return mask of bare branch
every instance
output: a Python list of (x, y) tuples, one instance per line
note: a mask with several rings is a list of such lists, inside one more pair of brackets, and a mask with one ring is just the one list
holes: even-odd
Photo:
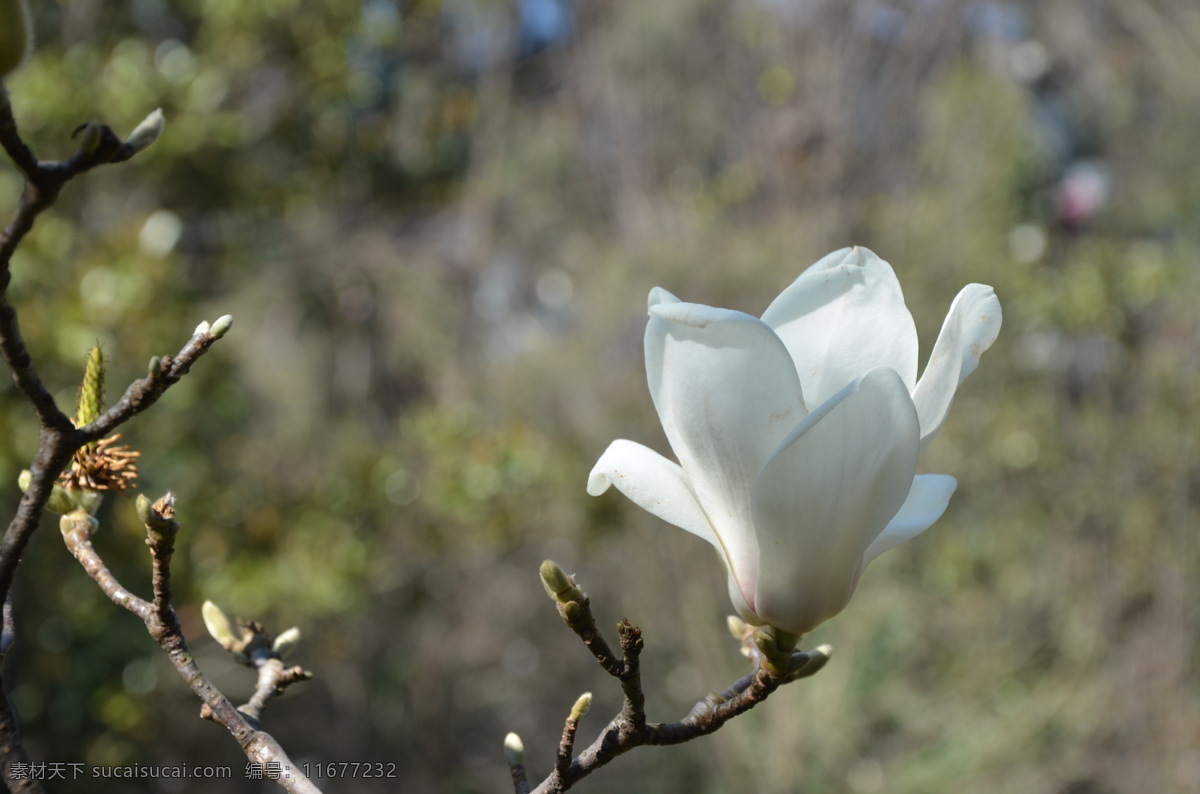
[(164, 537), (170, 533), (171, 543), (179, 525), (174, 521), (173, 499), (168, 495), (155, 504), (151, 518), (147, 523), (148, 542), (154, 562), (155, 602), (149, 602), (134, 595), (122, 586), (101, 559), (91, 542), (91, 535), (98, 525), (94, 518), (81, 512), (64, 515), (60, 524), (66, 546), (110, 600), (141, 618), (151, 636), (167, 654), (179, 674), (202, 702), (201, 716), (225, 727), (235, 738), (250, 761), (261, 765), (276, 764), (286, 773), (274, 781), (286, 790), (300, 794), (319, 794), (320, 790), (301, 772), (274, 738), (259, 728), (256, 720), (238, 710), (200, 671), (188, 649), (175, 613), (169, 602), (170, 554), (166, 553)]
[[(10, 791), (37, 793), (43, 790), (38, 780), (32, 776), (14, 776), (13, 767), (19, 764), (21, 768), (30, 769), (30, 760), (19, 739), (19, 729), (15, 713), (10, 702), (4, 692), (3, 680), (0, 676), (0, 740), (0, 773)], [(2, 628), (0, 628), (0, 663), (15, 641), (15, 628), (12, 615), (11, 592), (4, 602), (2, 610)]]
[(134, 154), (132, 147), (122, 143), (108, 126), (96, 125), (97, 133), (89, 137), (88, 146), (82, 146), (67, 160), (56, 162), (40, 162), (20, 137), (10, 104), (5, 95), (0, 101), (0, 144), (24, 175), (25, 185), (16, 214), (0, 235), (0, 352), (13, 373), (14, 382), (32, 403), (43, 428), (70, 429), (69, 419), (58, 407), (36, 371), (20, 332), (15, 310), (7, 300), (7, 289), (11, 279), (11, 257), (20, 243), (33, 227), (38, 216), (55, 203), (64, 184), (79, 174), (99, 165), (127, 160)]
[(608, 673), (620, 681), (625, 699), (620, 713), (603, 729), (595, 741), (570, 761), (578, 721), (574, 712), (564, 728), (553, 771), (532, 794), (559, 794), (617, 757), (639, 746), (680, 744), (717, 731), (726, 722), (758, 705), (783, 684), (813, 675), (828, 661), (831, 650), (827, 645), (806, 653), (786, 650), (796, 638), (776, 638), (772, 632), (750, 627), (743, 641), (744, 652), (756, 667), (752, 673), (739, 679), (722, 693), (709, 695), (697, 703), (681, 721), (664, 724), (646, 722), (639, 660), (643, 645), (641, 631), (623, 619), (618, 626), (622, 656), (618, 661), (595, 625), (588, 598), (569, 575), (550, 560), (541, 566), (541, 576), (547, 592), (556, 600), (561, 618), (581, 639)]
[(156, 402), (168, 388), (176, 383), (189, 372), (192, 365), (209, 350), (219, 337), (206, 331), (195, 333), (175, 356), (167, 355), (162, 357), (153, 371), (145, 377), (134, 381), (126, 390), (123, 396), (94, 422), (78, 429), (77, 439), (80, 444), (97, 440), (107, 435), (134, 416), (144, 411)]
[(530, 788), (524, 763), (524, 748), (520, 737), (514, 733), (510, 733), (505, 737), (504, 748), (505, 758), (511, 773), (514, 789), (514, 794), (530, 794)]

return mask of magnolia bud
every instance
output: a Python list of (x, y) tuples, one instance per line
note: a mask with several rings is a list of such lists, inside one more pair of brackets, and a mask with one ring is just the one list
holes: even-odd
[(231, 327), (233, 323), (233, 319), (231, 315), (223, 315), (213, 322), (208, 332), (214, 339), (219, 339), (225, 335)]
[(206, 600), (202, 607), (202, 616), (209, 634), (224, 648), (229, 649), (236, 637), (229, 619), (221, 609), (211, 601)]
[[(77, 509), (76, 503), (62, 486), (54, 484), (49, 498), (45, 506), (48, 511), (59, 515), (63, 515)], [(18, 478), (18, 485), (22, 492), (27, 492), (32, 482), (32, 471), (23, 469)]]
[(33, 47), (31, 19), (25, 0), (0, 0), (0, 81), (21, 66)]
[(81, 510), (76, 510), (63, 515), (60, 519), (60, 530), (64, 536), (77, 532), (81, 532), (89, 536), (97, 530), (100, 524), (93, 516)]
[(292, 627), (279, 635), (274, 641), (272, 650), (281, 658), (286, 658), (295, 648), (301, 637), (301, 631), (296, 627)]
[(76, 131), (80, 136), (80, 150), (85, 154), (90, 155), (94, 155), (104, 141), (105, 135), (105, 130), (104, 125), (93, 121), (89, 121)]
[(136, 499), (136, 511), (139, 518), (143, 524), (149, 524), (155, 517), (153, 513), (151, 500), (145, 494), (139, 494)]
[(571, 710), (569, 719), (576, 723), (587, 713), (591, 706), (593, 697), (591, 692), (584, 692), (576, 701)]
[(165, 118), (160, 108), (149, 114), (132, 132), (125, 143), (132, 148), (135, 153), (145, 150), (159, 138), (165, 126)]
[(524, 761), (524, 748), (523, 743), (519, 736), (515, 733), (510, 732), (506, 736), (504, 742), (504, 750), (506, 763), (511, 767), (522, 766)]
[(76, 507), (92, 515), (97, 513), (104, 500), (104, 492), (83, 488), (69, 487), (65, 491), (69, 498)]
[(554, 561), (547, 559), (540, 565), (540, 576), (547, 593), (559, 603), (576, 601), (582, 598), (582, 592), (576, 585), (570, 576)]

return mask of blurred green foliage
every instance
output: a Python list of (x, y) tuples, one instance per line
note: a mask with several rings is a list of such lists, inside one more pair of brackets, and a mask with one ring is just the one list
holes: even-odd
[[(847, 612), (805, 641), (836, 646), (832, 664), (709, 738), (678, 748), (640, 750), (599, 773), (578, 790), (678, 792), (1088, 792), (1190, 791), (1200, 787), (1197, 576), (1200, 240), (1200, 161), (1193, 157), (1200, 15), (1186, 0), (1014, 3), (570, 3), (570, 35), (548, 43), (529, 33), (529, 3), (149, 0), (102, 4), (64, 0), (35, 8), (39, 52), (8, 84), (23, 136), (44, 160), (68, 155), (75, 126), (99, 118), (124, 134), (158, 105), (169, 118), (165, 136), (135, 161), (77, 179), (16, 255), (10, 292), (35, 359), (63, 405), (72, 405), (85, 350), (99, 339), (110, 361), (110, 402), (153, 356), (175, 351), (199, 321), (233, 313), (234, 331), (124, 437), (141, 451), (145, 492), (177, 491), (183, 528), (175, 567), (180, 614), (200, 664), (236, 700), (252, 683), (205, 637), (198, 606), (208, 597), (232, 614), (305, 631), (295, 659), (319, 676), (269, 708), (266, 722), (296, 760), (397, 762), (404, 790), (494, 791), (507, 785), (500, 742), (509, 729), (523, 735), (533, 776), (549, 771), (562, 719), (580, 691), (597, 694), (579, 735), (588, 740), (619, 704), (617, 691), (557, 619), (536, 577), (547, 555), (577, 573), (606, 626), (625, 615), (645, 630), (650, 719), (672, 720), (743, 672), (722, 620), (728, 608), (718, 563), (704, 545), (614, 497), (587, 498), (585, 475), (610, 439), (628, 436), (667, 450), (645, 390), (641, 345), (646, 291), (658, 284), (689, 300), (759, 312), (807, 264), (842, 244), (865, 243), (896, 266), (927, 351), (954, 294), (970, 280), (994, 285), (1006, 309), (1002, 337), (964, 388), (923, 468), (957, 475), (961, 488), (935, 528), (872, 565)], [(63, 551), (50, 518), (28, 549), (17, 580), (18, 642), (4, 673), (35, 759), (96, 764), (190, 762), (245, 767), (233, 741), (194, 716), (197, 706), (137, 623), (111, 606)], [(0, 391), (0, 506), (11, 515), (37, 432), (28, 408), (8, 383)], [(148, 591), (148, 565), (131, 501), (112, 499), (97, 547), (128, 588)], [(1082, 224), (1063, 218), (1062, 181), (1079, 161), (1103, 166), (1107, 201)], [(11, 213), (22, 187), (14, 168), (0, 167), (0, 212)], [(139, 781), (111, 791), (208, 791), (209, 785)], [(394, 791), (396, 781), (359, 781), (354, 791)]]

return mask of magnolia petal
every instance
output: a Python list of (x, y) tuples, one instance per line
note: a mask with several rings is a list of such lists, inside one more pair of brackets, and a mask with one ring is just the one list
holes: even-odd
[(864, 567), (881, 554), (923, 532), (939, 519), (946, 509), (950, 498), (957, 486), (957, 480), (949, 475), (929, 474), (916, 476), (905, 502), (883, 531), (867, 548), (864, 554)]
[(789, 354), (777, 336), (759, 319), (739, 312), (680, 302), (665, 302), (651, 306), (645, 341), (647, 374), (652, 397), (668, 439), (699, 502), (715, 530), (733, 572), (748, 601), (753, 597), (746, 584), (758, 557), (750, 500), (751, 485), (779, 444), (805, 415), (803, 395)]
[(753, 487), (753, 511), (760, 553), (755, 597), (748, 602), (762, 620), (784, 630), (801, 635), (842, 610), (852, 594), (865, 551), (902, 506), (913, 482), (918, 449), (919, 427), (907, 386), (898, 374), (889, 368), (876, 368), (842, 390), (804, 420), (770, 460)]
[(588, 495), (599, 496), (615, 485), (619, 491), (640, 507), (665, 521), (703, 538), (721, 551), (721, 545), (680, 466), (641, 444), (626, 440), (615, 440), (606, 450), (590, 472), (587, 487)]
[(680, 303), (681, 300), (665, 289), (660, 287), (655, 287), (651, 289), (648, 298), (648, 308), (652, 308), (657, 305), (667, 303)]
[(915, 324), (906, 306), (898, 280), (889, 264), (867, 249), (859, 247), (830, 254), (808, 269), (769, 306), (762, 319), (780, 336), (792, 357), (801, 380), (808, 409), (815, 408), (851, 382), (878, 366), (896, 370), (910, 391), (916, 383), (918, 346)]
[(732, 605), (739, 616), (748, 623), (755, 626), (762, 625), (762, 619), (756, 615), (747, 603), (740, 590), (737, 581), (730, 571), (727, 577), (727, 588)]
[(926, 447), (943, 425), (957, 388), (977, 367), (981, 356), (994, 342), (1001, 328), (1002, 316), (1000, 304), (992, 288), (981, 284), (969, 284), (957, 295), (946, 318), (923, 374), (913, 393), (913, 398), (920, 420), (922, 450)]

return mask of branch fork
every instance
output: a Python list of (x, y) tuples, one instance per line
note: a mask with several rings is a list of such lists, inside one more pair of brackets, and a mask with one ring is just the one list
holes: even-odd
[[(767, 627), (755, 628), (736, 618), (730, 618), (730, 630), (741, 644), (742, 652), (754, 666), (754, 670), (719, 693), (712, 693), (701, 699), (682, 720), (672, 723), (647, 722), (639, 661), (644, 644), (641, 630), (623, 619), (618, 625), (620, 656), (615, 654), (596, 626), (588, 597), (565, 570), (549, 559), (539, 569), (545, 590), (555, 601), (561, 618), (578, 636), (604, 670), (619, 681), (625, 697), (621, 710), (592, 743), (572, 759), (579, 721), (591, 703), (591, 693), (580, 696), (565, 723), (551, 774), (532, 790), (532, 794), (558, 794), (622, 754), (640, 746), (680, 744), (717, 731), (725, 723), (761, 702), (782, 685), (817, 674), (827, 663), (833, 649), (826, 644), (810, 651), (793, 650), (799, 638)], [(519, 737), (510, 733), (505, 740), (505, 758), (511, 772), (515, 794), (531, 794), (524, 758), (524, 747)]]

